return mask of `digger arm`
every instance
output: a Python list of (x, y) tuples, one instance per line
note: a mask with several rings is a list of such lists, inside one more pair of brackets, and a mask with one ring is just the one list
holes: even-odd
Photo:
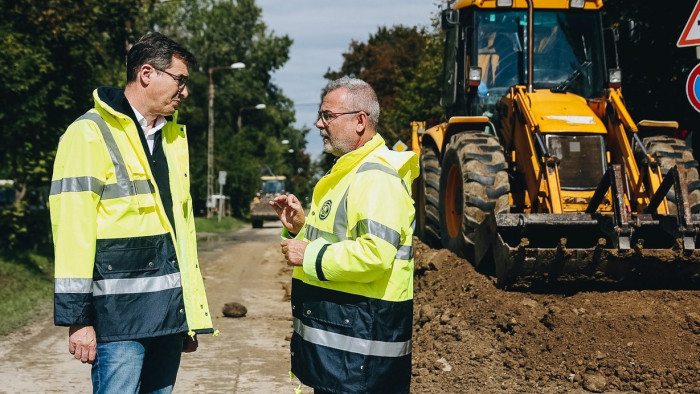
[[(513, 139), (517, 141), (515, 145), (517, 166), (521, 168), (525, 175), (529, 197), (533, 204), (533, 211), (555, 213), (562, 213), (561, 188), (556, 160), (548, 154), (546, 147), (539, 133), (539, 125), (532, 113), (529, 97), (525, 86), (515, 86), (514, 91), (514, 101), (511, 116), (517, 116)], [(538, 158), (536, 144), (542, 153), (542, 158)]]
[[(643, 166), (643, 173), (638, 165), (629, 139), (625, 130), (629, 130), (641, 145), (641, 141), (637, 136), (638, 129), (626, 108), (623, 102), (621, 93), (619, 89), (610, 89), (608, 93), (608, 104), (612, 109), (615, 116), (609, 116), (607, 121), (608, 137), (607, 145), (612, 154), (611, 162), (623, 165), (628, 181), (625, 191), (631, 201), (634, 201), (640, 210), (649, 205), (650, 199), (661, 184), (662, 176), (659, 168), (655, 165), (656, 161), (653, 157), (647, 154), (645, 158), (650, 165)], [(658, 213), (663, 214), (668, 213), (667, 205), (663, 203), (658, 206)], [(647, 179), (648, 189), (644, 184), (643, 179)]]

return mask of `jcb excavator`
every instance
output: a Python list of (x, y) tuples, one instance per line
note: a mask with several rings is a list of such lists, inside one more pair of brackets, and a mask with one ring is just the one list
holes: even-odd
[(442, 102), (448, 121), (425, 130), (424, 122), (413, 122), (412, 149), (421, 155), (421, 176), (416, 185), (417, 233), (427, 243), (448, 248), (496, 276), (501, 286), (528, 279), (565, 281), (600, 277), (612, 280), (669, 277), (700, 278), (700, 255), (698, 235), (700, 224), (700, 183), (697, 163), (683, 141), (672, 137), (679, 126), (675, 121), (633, 121), (624, 104), (620, 86), (621, 75), (616, 60), (615, 35), (601, 25), (602, 0), (459, 0), (441, 15), (446, 38)]

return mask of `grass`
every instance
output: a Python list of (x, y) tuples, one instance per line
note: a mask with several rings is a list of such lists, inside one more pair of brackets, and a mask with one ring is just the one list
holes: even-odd
[(195, 218), (195, 224), (198, 233), (216, 233), (234, 230), (248, 224), (248, 222), (238, 218), (228, 217), (223, 217), (219, 223), (217, 216), (209, 219), (205, 218)]
[(53, 265), (49, 259), (35, 254), (29, 254), (13, 260), (7, 259), (0, 259), (0, 336), (6, 335), (26, 324), (40, 313), (50, 310), (53, 292)]

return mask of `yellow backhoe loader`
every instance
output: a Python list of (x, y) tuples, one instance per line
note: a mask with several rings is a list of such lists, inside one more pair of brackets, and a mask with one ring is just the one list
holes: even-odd
[(617, 35), (602, 27), (602, 0), (459, 0), (441, 15), (446, 38), (442, 102), (448, 121), (425, 130), (424, 122), (413, 122), (412, 149), (420, 154), (421, 176), (416, 184), (417, 234), (430, 245), (445, 247), (469, 259), (477, 267), (494, 273), (501, 285), (530, 280), (562, 281), (602, 277), (613, 281), (668, 277), (681, 277), (699, 282), (700, 183), (697, 163), (683, 141), (673, 137), (679, 125), (673, 121), (633, 121), (624, 104), (620, 83), (621, 75), (614, 55)]

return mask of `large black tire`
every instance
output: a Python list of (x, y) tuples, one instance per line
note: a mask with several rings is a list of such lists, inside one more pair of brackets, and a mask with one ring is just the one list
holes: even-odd
[(433, 145), (427, 144), (422, 147), (420, 157), (420, 163), (421, 169), (419, 177), (416, 205), (417, 228), (416, 231), (418, 237), (424, 242), (432, 247), (437, 248), (442, 247), (440, 235), (439, 196), (440, 168), (439, 160), (437, 150)]
[(484, 220), (492, 213), (506, 213), (509, 209), (509, 189), (508, 168), (502, 148), (495, 136), (479, 131), (461, 133), (452, 137), (443, 157), (440, 181), (440, 215), (442, 243), (446, 248), (467, 259), (477, 267), (483, 258), (488, 257), (486, 253), (490, 245), (477, 244), (478, 235), (477, 231)]
[[(648, 153), (660, 163), (662, 174), (665, 176), (671, 168), (678, 164), (683, 164), (686, 169), (689, 204), (692, 213), (700, 213), (700, 175), (698, 171), (698, 163), (693, 156), (692, 149), (686, 146), (684, 141), (674, 138), (665, 136), (644, 137), (643, 142)], [(677, 200), (674, 188), (672, 187), (667, 194), (667, 198), (670, 214), (677, 214)]]

